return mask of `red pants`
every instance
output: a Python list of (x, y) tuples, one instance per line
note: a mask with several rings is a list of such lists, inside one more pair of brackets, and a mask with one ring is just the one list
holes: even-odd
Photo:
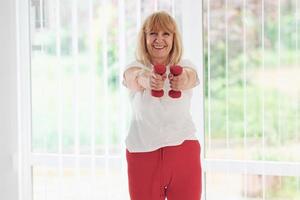
[(131, 200), (163, 200), (167, 197), (168, 200), (200, 200), (201, 194), (201, 176), (200, 153), (200, 143), (196, 140), (186, 140), (181, 145), (175, 146), (167, 146), (151, 152), (131, 153), (127, 150), (126, 153), (128, 168), (128, 175), (129, 191)]

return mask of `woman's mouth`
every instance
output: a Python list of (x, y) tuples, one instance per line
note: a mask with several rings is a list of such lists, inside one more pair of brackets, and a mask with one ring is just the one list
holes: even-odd
[(161, 50), (164, 49), (165, 46), (163, 45), (153, 45), (153, 48), (157, 50)]

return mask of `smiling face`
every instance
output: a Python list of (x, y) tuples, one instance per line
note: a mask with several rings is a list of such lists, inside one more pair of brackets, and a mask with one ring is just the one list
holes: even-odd
[(140, 31), (138, 37), (138, 42), (136, 56), (137, 60), (149, 67), (156, 64), (176, 64), (180, 62), (182, 54), (182, 46), (181, 37), (176, 24), (174, 18), (164, 11), (160, 11), (152, 14), (146, 18)]
[(173, 33), (172, 33), (168, 31), (159, 30), (157, 31), (150, 31), (146, 33), (146, 47), (151, 59), (152, 64), (168, 64), (169, 60), (169, 56), (173, 46)]

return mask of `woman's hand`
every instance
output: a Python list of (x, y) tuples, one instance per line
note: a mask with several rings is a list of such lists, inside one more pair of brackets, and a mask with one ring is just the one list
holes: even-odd
[(139, 67), (131, 67), (124, 72), (123, 81), (123, 85), (129, 89), (133, 91), (142, 91), (145, 89), (150, 89), (150, 80), (151, 72), (143, 69)]
[(170, 73), (169, 76), (168, 76), (171, 89), (172, 89), (176, 91), (185, 89), (189, 79), (188, 74), (186, 70), (187, 69), (183, 69), (181, 74), (177, 76), (174, 76), (174, 75)]
[(161, 90), (164, 86), (164, 82), (166, 78), (166, 74), (161, 75), (154, 72), (155, 71), (145, 70), (137, 67), (133, 67), (125, 71), (124, 76), (123, 84), (128, 88), (133, 91), (141, 91), (145, 89)]
[(175, 90), (185, 90), (190, 89), (196, 86), (197, 84), (197, 75), (195, 71), (195, 70), (188, 68), (183, 68), (183, 70), (181, 74), (177, 76), (174, 76), (174, 75), (170, 73), (169, 76), (168, 76), (171, 89)]
[(154, 71), (151, 73), (150, 80), (150, 89), (155, 90), (159, 90), (163, 89), (164, 85), (164, 81), (165, 81), (167, 76), (166, 75), (166, 74), (161, 75), (156, 73)]
[[(145, 89), (161, 90), (164, 86), (164, 82), (166, 78), (166, 74), (160, 75), (150, 71), (146, 71), (140, 68), (136, 67), (127, 70), (124, 74), (124, 85), (128, 88), (134, 91), (141, 91)], [(183, 68), (183, 70), (181, 74), (177, 76), (175, 76), (171, 74), (168, 76), (170, 84), (171, 89), (176, 90), (183, 90), (190, 89), (196, 86), (197, 76), (196, 72), (192, 69), (188, 68)]]

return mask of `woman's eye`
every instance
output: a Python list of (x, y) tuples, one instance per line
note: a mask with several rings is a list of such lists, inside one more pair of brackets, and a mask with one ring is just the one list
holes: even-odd
[(165, 36), (169, 36), (171, 34), (167, 32), (164, 33)]
[(158, 33), (154, 32), (150, 32), (150, 35), (156, 35)]

